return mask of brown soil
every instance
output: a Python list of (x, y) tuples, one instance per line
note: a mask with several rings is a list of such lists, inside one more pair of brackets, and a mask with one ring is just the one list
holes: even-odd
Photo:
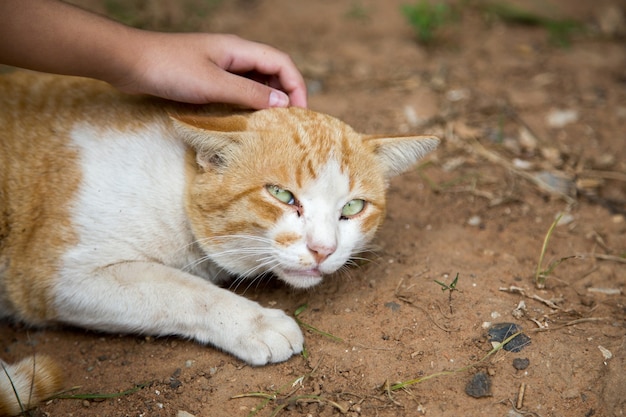
[[(146, 382), (147, 386), (133, 393), (103, 400), (51, 400), (38, 411), (49, 416), (177, 416), (246, 416), (263, 404), (258, 416), (327, 416), (343, 414), (350, 416), (623, 416), (626, 412), (626, 145), (626, 48), (624, 42), (626, 4), (617, 0), (536, 2), (519, 0), (514, 3), (552, 17), (578, 19), (588, 31), (574, 35), (568, 48), (552, 44), (545, 28), (507, 23), (480, 10), (480, 2), (464, 2), (454, 23), (443, 30), (431, 46), (420, 45), (399, 9), (402, 0), (307, 1), (279, 0), (236, 0), (219, 2), (193, 29), (233, 33), (279, 47), (293, 55), (311, 87), (310, 107), (341, 118), (359, 130), (374, 133), (435, 133), (443, 139), (440, 149), (416, 169), (391, 182), (387, 220), (376, 239), (378, 249), (371, 261), (343, 275), (328, 277), (321, 286), (302, 293), (268, 281), (245, 290), (245, 296), (292, 313), (306, 304), (300, 320), (341, 340), (306, 330), (307, 357), (295, 357), (285, 363), (255, 369), (217, 350), (179, 339), (98, 334), (78, 329), (34, 330), (4, 323), (0, 326), (2, 357), (11, 361), (33, 352), (49, 354), (64, 365), (68, 389), (77, 385), (80, 393), (117, 393)], [(492, 349), (485, 326), (501, 322), (516, 322), (532, 340), (519, 352), (500, 351), (483, 360)], [(185, 7), (198, 1), (171, 2), (156, 10), (140, 10), (147, 26), (180, 28), (192, 12)], [(535, 287), (534, 276), (545, 235), (558, 213), (565, 213), (564, 224), (555, 228), (542, 265), (570, 256), (547, 277), (545, 290)], [(546, 191), (531, 180), (540, 170), (564, 178), (566, 196)], [(482, 371), (490, 378), (490, 396), (475, 399), (464, 392), (473, 375)], [(576, 111), (576, 117), (562, 127), (551, 125), (547, 116), (566, 110)], [(397, 390), (390, 389), (396, 383), (456, 369)], [(457, 291), (444, 291), (434, 280), (450, 284), (458, 273)], [(116, 2), (82, 1), (96, 11)], [(515, 358), (530, 360), (525, 371), (513, 367)], [(531, 166), (523, 170), (518, 161), (526, 161)], [(522, 301), (526, 306), (512, 315)], [(145, 8), (146, 2), (131, 2)]]

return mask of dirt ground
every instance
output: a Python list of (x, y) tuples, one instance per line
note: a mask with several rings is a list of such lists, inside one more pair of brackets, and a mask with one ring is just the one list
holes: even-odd
[[(0, 326), (2, 356), (10, 362), (33, 352), (54, 356), (65, 368), (67, 388), (78, 387), (73, 393), (119, 393), (144, 383), (144, 388), (109, 399), (52, 399), (34, 414), (54, 416), (279, 416), (624, 416), (626, 405), (626, 2), (615, 0), (583, 0), (515, 1), (516, 5), (551, 19), (576, 19), (585, 29), (570, 36), (568, 46), (555, 43), (545, 26), (522, 25), (496, 17), (479, 1), (457, 3), (454, 21), (443, 28), (429, 46), (418, 43), (399, 6), (409, 0), (293, 1), (224, 0), (206, 8), (206, 1), (128, 2), (136, 9), (133, 23), (160, 29), (186, 29), (227, 32), (273, 45), (290, 53), (306, 77), (310, 91), (310, 108), (333, 115), (368, 133), (435, 133), (443, 139), (438, 151), (412, 171), (391, 182), (387, 219), (376, 239), (371, 261), (340, 275), (327, 277), (321, 286), (301, 292), (267, 281), (246, 290), (244, 296), (292, 313), (306, 304), (298, 319), (320, 331), (305, 330), (307, 354), (279, 364), (256, 369), (212, 348), (179, 339), (103, 334), (68, 328), (37, 330), (3, 322)], [(493, 352), (487, 331), (491, 324), (509, 322), (520, 326), (531, 341), (519, 350)], [(545, 236), (560, 212), (564, 215), (548, 241), (542, 268), (569, 256), (548, 275), (543, 290), (535, 285), (535, 275)], [(120, 18), (120, 1), (84, 0), (85, 6)], [(486, 396), (475, 398), (465, 393), (469, 382), (479, 373), (488, 378)], [(437, 282), (450, 285), (458, 274), (456, 287), (450, 292)]]

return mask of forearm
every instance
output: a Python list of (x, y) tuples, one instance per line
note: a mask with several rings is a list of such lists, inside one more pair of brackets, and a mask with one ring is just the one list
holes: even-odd
[[(302, 77), (289, 56), (269, 46), (244, 40), (232, 35), (193, 33), (184, 34), (152, 32), (129, 27), (58, 0), (0, 0), (0, 63), (46, 72), (100, 79), (127, 93), (148, 94), (191, 103), (224, 102), (259, 108), (293, 105), (306, 107), (306, 87)], [(238, 74), (258, 73), (269, 81), (267, 86)]]
[(0, 0), (0, 63), (41, 71), (70, 75), (76, 75), (96, 78), (115, 83), (119, 77), (123, 77), (133, 57), (140, 53), (133, 39), (140, 36), (141, 32), (95, 14), (56, 0)]

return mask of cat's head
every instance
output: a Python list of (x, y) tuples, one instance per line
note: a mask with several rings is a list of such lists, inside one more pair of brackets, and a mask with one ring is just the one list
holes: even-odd
[(187, 210), (194, 233), (200, 245), (213, 261), (231, 273), (240, 276), (254, 276), (270, 271), (294, 287), (305, 288), (319, 283), (323, 275), (333, 273), (366, 247), (383, 219), (385, 211), (385, 190), (391, 177), (411, 167), (415, 162), (437, 146), (438, 140), (433, 137), (396, 137), (361, 135), (344, 123), (329, 116), (300, 108), (274, 109), (223, 117), (193, 116), (177, 117), (173, 119), (176, 132), (189, 144), (189, 184)]

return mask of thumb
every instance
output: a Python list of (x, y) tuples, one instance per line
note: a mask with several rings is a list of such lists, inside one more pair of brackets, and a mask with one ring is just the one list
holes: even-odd
[(241, 105), (255, 109), (263, 109), (273, 107), (287, 107), (290, 101), (288, 95), (282, 91), (270, 87), (250, 79), (234, 74), (228, 74), (231, 76), (223, 86), (221, 97), (216, 97), (218, 100), (233, 104)]

